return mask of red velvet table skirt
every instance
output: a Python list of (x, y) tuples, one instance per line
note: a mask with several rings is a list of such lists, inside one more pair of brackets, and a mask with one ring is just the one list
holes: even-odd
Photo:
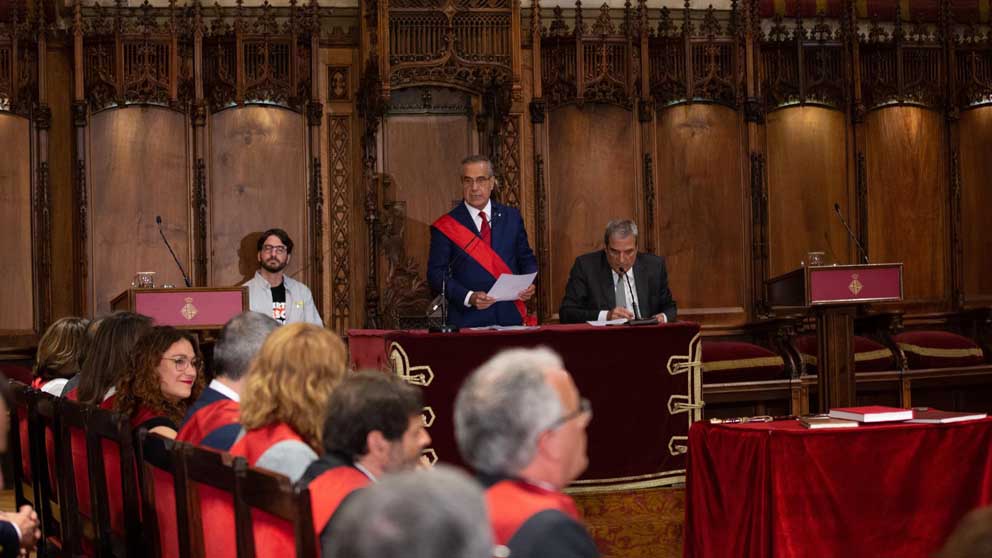
[(938, 550), (960, 519), (970, 510), (992, 503), (992, 418), (978, 421), (940, 425), (918, 424), (869, 425), (847, 430), (807, 430), (795, 421), (726, 425), (694, 424), (690, 432), (684, 556), (689, 557), (897, 557), (901, 558), (928, 557)]
[(456, 334), (432, 334), (422, 331), (351, 330), (348, 335), (351, 357), (354, 367), (391, 370), (415, 384), (422, 385), (434, 450), (441, 461), (462, 465), (454, 438), (453, 413), (454, 398), (464, 379), (477, 367), (503, 348), (547, 346), (561, 354), (581, 393), (591, 400), (595, 415), (588, 429), (590, 466), (578, 484), (660, 486), (684, 479), (686, 441), (690, 424), (700, 416), (699, 409), (675, 409), (677, 403), (697, 404), (701, 393), (698, 366), (686, 365), (694, 359), (698, 363), (698, 323), (678, 323), (655, 326), (629, 327), (594, 327), (586, 325), (555, 325), (526, 330), (498, 331), (463, 331)]

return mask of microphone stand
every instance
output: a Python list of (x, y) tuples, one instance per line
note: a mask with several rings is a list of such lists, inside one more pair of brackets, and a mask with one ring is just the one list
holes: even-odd
[(859, 251), (859, 254), (863, 257), (865, 265), (869, 263), (868, 255), (861, 243), (851, 229), (841, 213), (839, 203), (835, 203), (834, 206), (835, 212), (846, 230), (849, 236), (854, 242)]
[(457, 333), (460, 329), (457, 327), (448, 323), (448, 306), (449, 302), (446, 297), (446, 284), (448, 276), (451, 271), (450, 264), (442, 278), (441, 301), (441, 317), (442, 323), (439, 325), (432, 325), (427, 329), (431, 333)]
[(170, 253), (173, 257), (182, 275), (187, 289), (192, 287), (191, 281), (166, 237), (162, 229), (162, 221), (161, 216), (156, 216), (156, 223), (157, 223), (159, 232)]
[(631, 286), (628, 273), (629, 271), (623, 273), (623, 277), (629, 293), (631, 302), (634, 312), (635, 318), (631, 320), (628, 320), (627, 325), (631, 325), (635, 326), (642, 325), (655, 325), (659, 323), (657, 318), (654, 317), (642, 318), (638, 306), (634, 293)]

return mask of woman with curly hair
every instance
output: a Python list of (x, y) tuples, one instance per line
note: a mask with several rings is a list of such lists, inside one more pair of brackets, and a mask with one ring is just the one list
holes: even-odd
[(345, 374), (347, 367), (347, 351), (341, 339), (329, 330), (307, 323), (293, 323), (279, 328), (268, 337), (256, 357), (247, 375), (241, 403), (241, 420), (245, 434), (231, 447), (230, 454), (246, 457), (250, 465), (267, 469), (284, 475), (296, 482), (311, 463), (317, 459), (322, 440), (323, 414), (328, 398)]
[(131, 373), (121, 375), (117, 382), (114, 410), (128, 416), (134, 429), (145, 428), (152, 432), (174, 439), (187, 407), (202, 391), (205, 381), (202, 371), (202, 357), (197, 340), (193, 335), (170, 326), (156, 326), (138, 340), (132, 352)]
[(56, 396), (60, 395), (66, 383), (80, 371), (82, 359), (85, 355), (88, 340), (87, 335), (89, 320), (77, 317), (65, 317), (59, 319), (50, 326), (40, 340), (33, 370), (35, 378), (31, 386)]

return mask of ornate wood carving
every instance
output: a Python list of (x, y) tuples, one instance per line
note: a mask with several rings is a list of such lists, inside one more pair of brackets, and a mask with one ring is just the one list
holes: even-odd
[[(641, 27), (642, 18), (635, 13), (629, 1), (619, 14), (614, 14), (606, 4), (601, 7), (597, 18), (588, 27), (584, 20), (581, 0), (576, 0), (571, 30), (559, 5), (554, 8), (553, 18), (549, 27), (541, 29), (541, 63), (543, 92), (549, 110), (572, 102), (580, 106), (586, 102), (614, 104), (629, 110), (638, 96), (640, 67), (640, 35), (647, 31)], [(638, 9), (643, 12), (646, 4), (641, 0)]]
[(768, 208), (767, 185), (764, 153), (753, 152), (750, 157), (751, 222), (752, 234), (752, 251), (753, 279), (752, 302), (755, 315), (761, 317), (770, 315), (771, 311), (766, 299), (764, 286), (768, 276), (769, 257), (768, 240)]
[(311, 171), (309, 193), (310, 225), (313, 236), (313, 240), (311, 244), (311, 272), (313, 276), (311, 281), (314, 300), (319, 302), (323, 300), (323, 261), (324, 257), (323, 236), (324, 226), (323, 221), (324, 199), (322, 184), (322, 166), (320, 157), (316, 156), (311, 159)]
[(650, 253), (653, 253), (655, 248), (655, 233), (654, 229), (655, 219), (655, 193), (653, 171), (653, 162), (651, 153), (644, 153), (643, 159), (644, 195), (645, 229), (644, 233), (645, 245), (645, 250)]
[(86, 179), (86, 166), (85, 159), (80, 158), (76, 160), (75, 177), (75, 196), (78, 214), (76, 219), (75, 236), (77, 240), (76, 249), (77, 258), (76, 263), (76, 299), (80, 304), (80, 315), (85, 309), (83, 302), (85, 298), (82, 289), (87, 283), (89, 266), (88, 265), (88, 199)]
[(960, 33), (953, 33), (949, 44), (952, 49), (956, 72), (954, 87), (956, 91), (956, 105), (963, 109), (992, 103), (992, 33), (987, 26), (984, 33), (971, 21), (960, 29)]
[(10, 2), (10, 21), (0, 22), (0, 110), (14, 113), (25, 117), (29, 116), (38, 98), (37, 59), (37, 47), (34, 35), (36, 28), (44, 25), (44, 21), (29, 21), (21, 12), (20, 2)]
[(382, 92), (382, 84), (379, 78), (379, 71), (375, 56), (370, 55), (363, 77), (361, 89), (359, 93), (359, 112), (363, 119), (364, 126), (362, 138), (363, 186), (365, 194), (365, 218), (367, 230), (367, 263), (368, 275), (365, 292), (365, 305), (366, 309), (365, 328), (376, 328), (380, 326), (378, 263), (379, 239), (377, 232), (379, 226), (378, 183), (376, 172), (376, 165), (378, 156), (377, 135), (382, 119), (387, 107)]
[(388, 4), (388, 35), (384, 46), (388, 51), (388, 84), (391, 89), (417, 85), (445, 85), (480, 93), (491, 87), (511, 83), (513, 79), (513, 51), (519, 47), (512, 39), (514, 26), (519, 26), (519, 22), (513, 20), (514, 10), (510, 0), (395, 0)]
[(690, 8), (690, 2), (686, 0), (680, 27), (676, 28), (671, 12), (666, 7), (661, 10), (657, 28), (652, 30), (649, 42), (649, 68), (650, 92), (656, 102), (663, 106), (695, 100), (716, 102), (735, 108), (743, 104), (743, 85), (744, 71), (742, 45), (743, 28), (739, 23), (739, 14), (736, 0), (732, 2), (730, 11), (722, 14), (726, 19), (722, 20), (711, 6), (704, 11), (698, 25), (693, 22), (694, 15)]
[(952, 150), (950, 158), (949, 183), (950, 205), (951, 269), (952, 297), (952, 303), (955, 309), (963, 308), (965, 302), (964, 285), (964, 254), (962, 232), (963, 223), (962, 218), (962, 200), (960, 168), (960, 155), (958, 150)]
[[(855, 179), (856, 194), (858, 217), (858, 223), (857, 228), (859, 241), (864, 250), (865, 258), (870, 257), (869, 253), (868, 200), (868, 186), (866, 160), (864, 152), (858, 151), (856, 160)], [(856, 262), (861, 260), (856, 257)]]
[(501, 120), (500, 130), (497, 135), (498, 147), (498, 170), (500, 178), (501, 201), (506, 204), (518, 208), (520, 207), (521, 177), (520, 166), (521, 156), (521, 143), (520, 136), (521, 118), (517, 115), (505, 115)]
[(193, 203), (194, 215), (194, 249), (196, 256), (194, 264), (194, 281), (196, 285), (207, 285), (207, 271), (208, 267), (207, 254), (208, 209), (208, 199), (206, 169), (206, 161), (202, 158), (196, 158), (194, 165)]
[(804, 22), (801, 5), (797, 5), (796, 16), (790, 29), (779, 15), (775, 17), (767, 35), (762, 35), (761, 42), (762, 89), (767, 110), (798, 104), (814, 104), (843, 110), (849, 101), (849, 90), (846, 77), (850, 74), (846, 42), (848, 35), (845, 25), (832, 27), (822, 11), (817, 15), (812, 27), (807, 29)]
[(351, 206), (349, 202), (351, 190), (351, 140), (348, 116), (333, 116), (328, 118), (330, 195), (330, 235), (332, 260), (331, 264), (332, 276), (331, 287), (332, 295), (331, 328), (340, 333), (344, 333), (351, 324), (351, 260), (350, 245), (352, 241), (351, 232)]
[[(544, 185), (544, 163), (542, 154), (536, 152), (534, 160), (535, 219), (536, 223), (535, 246), (539, 269), (542, 275), (546, 274), (550, 264), (550, 252), (547, 239), (549, 235), (548, 220), (548, 206), (547, 195)], [(549, 299), (551, 286), (548, 280), (537, 282), (537, 310), (540, 321), (546, 321), (550, 316), (552, 312)]]
[(902, 19), (898, 2), (891, 34), (883, 28), (877, 18), (871, 20), (866, 34), (859, 36), (860, 65), (863, 100), (867, 110), (894, 103), (919, 105), (940, 110), (944, 105), (944, 81), (945, 63), (939, 32), (935, 25), (916, 23), (907, 32)]
[[(420, 269), (413, 257), (407, 256), (404, 244), (405, 225), (407, 221), (405, 201), (395, 200), (384, 201), (382, 211), (381, 242), (386, 260), (387, 270), (385, 286), (382, 299), (382, 305), (385, 309), (384, 328), (402, 328), (406, 319), (425, 317), (431, 297), (431, 290), (424, 274)], [(389, 178), (384, 176), (384, 191), (396, 190), (387, 186)]]
[(45, 161), (39, 161), (37, 169), (37, 177), (33, 193), (36, 229), (35, 233), (36, 237), (34, 242), (37, 267), (37, 292), (38, 320), (36, 324), (38, 331), (45, 331), (52, 320), (51, 301), (52, 270), (51, 249), (52, 244), (51, 233), (51, 214), (52, 208), (50, 196), (49, 173), (49, 163)]

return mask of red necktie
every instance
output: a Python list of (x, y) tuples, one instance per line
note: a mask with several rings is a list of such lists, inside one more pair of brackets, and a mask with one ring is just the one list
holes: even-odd
[(481, 221), (480, 234), (481, 238), (486, 244), (491, 246), (491, 230), (489, 222), (486, 215), (485, 211), (480, 211), (479, 215), (480, 215), (482, 222)]

